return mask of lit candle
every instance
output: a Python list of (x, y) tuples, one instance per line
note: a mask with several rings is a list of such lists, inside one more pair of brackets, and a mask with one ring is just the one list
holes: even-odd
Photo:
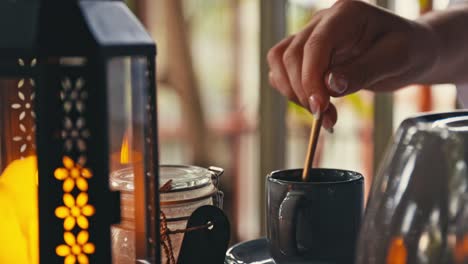
[[(147, 218), (145, 211), (146, 205), (144, 201), (145, 195), (145, 191), (135, 191), (144, 189), (144, 166), (142, 160), (142, 153), (135, 150), (132, 143), (131, 131), (127, 131), (123, 138), (119, 151), (111, 155), (111, 168), (114, 174), (125, 179), (133, 181), (133, 202), (132, 206), (134, 213), (134, 223), (135, 251), (137, 259), (143, 259), (148, 256), (146, 254), (148, 245), (147, 240), (146, 224)], [(124, 201), (122, 201), (122, 206), (124, 206)]]

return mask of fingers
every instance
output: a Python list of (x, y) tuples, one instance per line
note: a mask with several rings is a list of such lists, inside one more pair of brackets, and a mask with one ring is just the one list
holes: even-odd
[(310, 95), (309, 93), (306, 93), (301, 81), (303, 56), (304, 46), (309, 36), (319, 22), (320, 20), (320, 14), (316, 15), (314, 20), (303, 30), (297, 34), (291, 42), (286, 49), (283, 54), (282, 61), (288, 75), (288, 79), (290, 80), (290, 84), (293, 90), (300, 102), (304, 107), (308, 107), (308, 99)]
[(359, 43), (366, 26), (366, 20), (361, 18), (359, 13), (362, 8), (362, 3), (354, 1), (339, 1), (332, 9), (327, 16), (324, 17), (309, 36), (303, 47), (303, 55), (301, 81), (306, 96), (315, 98), (313, 100), (322, 111), (327, 109), (330, 95), (324, 81), (325, 76), (337, 51), (347, 54), (345, 51), (351, 49)]
[(333, 66), (325, 78), (325, 82), (329, 91), (332, 96), (341, 96), (355, 92), (361, 89), (370, 89), (383, 80), (398, 76), (407, 71), (410, 64), (410, 54), (404, 54), (410, 50), (407, 38), (403, 35), (396, 33), (387, 36), (379, 40), (365, 53), (354, 60), (342, 65)]
[[(271, 85), (277, 89), (283, 95), (307, 108), (315, 115), (322, 113), (324, 116), (324, 127), (329, 129), (335, 124), (337, 117), (336, 109), (333, 105), (329, 109), (329, 94), (324, 81), (325, 74), (331, 63), (332, 54), (336, 50), (342, 50), (357, 41), (352, 38), (357, 36), (355, 27), (360, 23), (347, 23), (346, 21), (357, 21), (355, 14), (353, 12), (345, 11), (351, 14), (342, 15), (338, 14), (346, 10), (339, 6), (346, 6), (345, 1), (340, 1), (344, 3), (335, 5), (335, 11), (324, 10), (314, 16), (314, 20), (302, 31), (294, 36), (285, 39), (270, 50), (267, 57), (270, 68), (269, 78)], [(343, 29), (343, 25), (349, 25), (349, 28)], [(340, 34), (331, 34), (336, 32), (340, 32)]]
[(415, 65), (414, 44), (417, 39), (411, 32), (411, 23), (407, 20), (386, 11), (360, 1), (339, 0), (333, 7), (316, 15), (307, 28), (301, 32), (282, 41), (271, 50), (268, 55), (268, 60), (270, 67), (270, 83), (279, 91), (290, 99), (301, 104), (315, 114), (322, 113), (324, 118), (323, 124), (324, 128), (332, 128), (337, 119), (336, 107), (330, 103), (330, 96), (343, 96), (362, 89), (381, 90), (392, 89), (402, 83), (408, 82), (418, 69), (418, 65)]
[(323, 119), (322, 124), (323, 128), (330, 132), (331, 133), (333, 133), (333, 128), (337, 121), (337, 111), (335, 106), (331, 103), (330, 103), (327, 109), (323, 114)]
[(286, 49), (293, 40), (294, 36), (290, 36), (280, 42), (268, 52), (267, 56), (267, 60), (270, 68), (269, 79), (271, 85), (278, 90), (281, 94), (285, 96), (291, 100), (297, 100), (296, 94), (294, 92), (290, 84), (289, 78), (283, 63), (282, 58), (284, 53)]
[(281, 93), (290, 99), (298, 103), (307, 108), (309, 104), (308, 99), (309, 95), (304, 92), (301, 81), (303, 45), (314, 28), (320, 21), (321, 18), (326, 11), (326, 9), (317, 12), (309, 24), (300, 32), (283, 40), (270, 50), (267, 57), (270, 68), (270, 83)]
[(297, 96), (303, 106), (307, 106), (307, 95), (304, 91), (302, 86), (301, 79), (303, 49), (302, 48), (307, 38), (306, 34), (299, 34), (291, 43), (286, 50), (283, 55), (283, 63), (285, 67), (291, 86), (294, 92)]
[[(269, 81), (272, 87), (276, 88), (282, 95), (286, 97), (291, 101), (295, 103), (300, 105), (299, 99), (297, 97), (291, 89), (285, 90), (286, 89), (281, 89), (285, 87), (283, 86), (278, 86), (276, 83), (273, 72), (271, 70), (269, 73)], [(283, 87), (281, 88), (278, 87)]]

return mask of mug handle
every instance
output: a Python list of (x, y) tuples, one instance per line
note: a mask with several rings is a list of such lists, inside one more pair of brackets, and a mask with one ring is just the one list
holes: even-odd
[(297, 215), (299, 206), (305, 195), (304, 192), (295, 190), (287, 193), (280, 206), (279, 211), (279, 235), (279, 246), (280, 250), (284, 255), (288, 256), (293, 255), (297, 255), (298, 251), (296, 237)]

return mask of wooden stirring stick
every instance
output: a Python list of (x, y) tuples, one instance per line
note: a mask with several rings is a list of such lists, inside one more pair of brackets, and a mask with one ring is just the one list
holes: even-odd
[(309, 143), (305, 162), (303, 170), (302, 178), (303, 182), (308, 182), (309, 180), (309, 171), (312, 167), (313, 162), (316, 149), (321, 128), (322, 124), (322, 114), (317, 115), (319, 116), (314, 117), (310, 134)]

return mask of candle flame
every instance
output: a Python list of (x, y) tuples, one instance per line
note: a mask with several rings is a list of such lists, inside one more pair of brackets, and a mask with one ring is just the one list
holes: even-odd
[(129, 138), (128, 133), (125, 133), (122, 144), (121, 148), (120, 157), (120, 163), (124, 165), (128, 164), (130, 163)]

